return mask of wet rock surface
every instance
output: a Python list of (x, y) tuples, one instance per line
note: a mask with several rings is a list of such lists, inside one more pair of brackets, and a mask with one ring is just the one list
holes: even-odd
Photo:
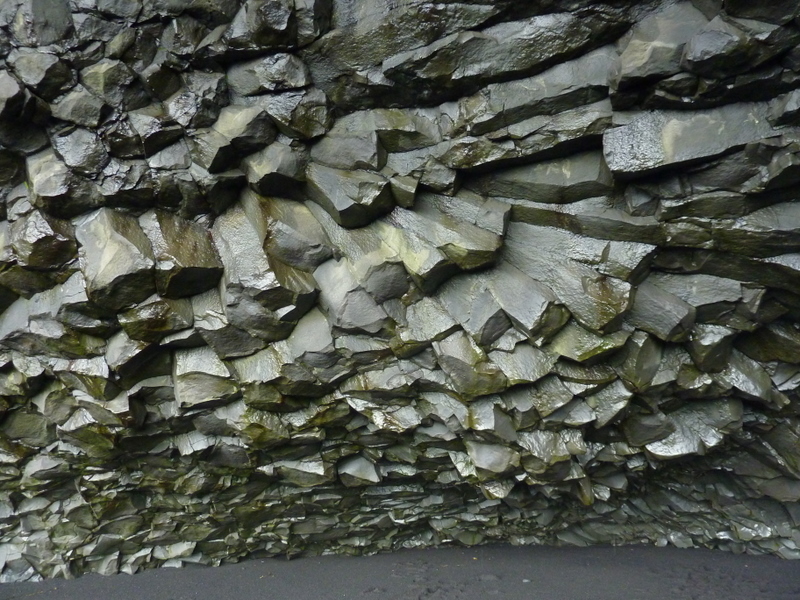
[(800, 179), (800, 31), (793, 3), (694, 2), (408, 3), (264, 0), (180, 3), (14, 0), (0, 8), (0, 486), (0, 582), (236, 560), (249, 554), (358, 553), (449, 543), (472, 545), (499, 539), (521, 544), (652, 542), (798, 557), (800, 350), (800, 225), (796, 189)]

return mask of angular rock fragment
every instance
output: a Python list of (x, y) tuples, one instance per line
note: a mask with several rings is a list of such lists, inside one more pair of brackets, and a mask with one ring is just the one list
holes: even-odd
[(632, 307), (628, 317), (629, 322), (636, 327), (646, 331), (665, 341), (680, 341), (686, 338), (694, 323), (696, 316), (696, 311), (692, 306), (648, 281), (644, 281), (637, 288)]
[(376, 334), (390, 322), (387, 314), (363, 288), (356, 281), (346, 260), (329, 260), (318, 267), (314, 272), (314, 278), (320, 290), (320, 303), (334, 325), (346, 331), (361, 332)]
[(330, 240), (310, 210), (302, 204), (278, 198), (271, 198), (266, 204), (268, 233), (265, 242), (265, 249), (268, 254), (289, 265), (302, 270), (311, 271), (334, 255)]
[(586, 198), (608, 194), (613, 189), (613, 179), (605, 164), (602, 153), (595, 151), (571, 156), (567, 158), (541, 162), (504, 170), (481, 177), (470, 183), (470, 187), (490, 196), (508, 198), (517, 198), (539, 202), (569, 203)]
[(433, 347), (440, 367), (447, 375), (455, 391), (463, 396), (472, 397), (482, 396), (500, 392), (508, 387), (508, 381), (500, 368), (489, 361), (485, 353), (463, 332), (456, 332), (444, 339), (433, 343)]
[(196, 129), (189, 139), (192, 161), (198, 164), (210, 173), (216, 173), (226, 171), (236, 166), (239, 161), (239, 154), (233, 147), (229, 138), (211, 128)]
[(667, 415), (675, 430), (662, 440), (646, 444), (647, 453), (659, 459), (668, 459), (691, 454), (705, 454), (707, 450), (718, 446), (728, 434), (741, 427), (742, 407), (741, 402), (733, 399), (690, 404)]
[(157, 342), (165, 335), (191, 327), (193, 320), (191, 301), (185, 299), (177, 300), (163, 299), (155, 295), (136, 306), (118, 314), (118, 318), (120, 325), (130, 339), (148, 342)]
[(351, 487), (376, 484), (381, 481), (381, 477), (376, 467), (373, 463), (363, 456), (359, 455), (344, 460), (337, 465), (337, 470), (339, 477), (346, 486)]
[(17, 298), (0, 316), (0, 341), (3, 347), (16, 350), (27, 356), (42, 355), (46, 356), (76, 358), (95, 356), (103, 352), (104, 340), (68, 328), (58, 320), (61, 298), (57, 290), (49, 290), (31, 296), (31, 299)]
[(510, 353), (499, 349), (489, 353), (488, 358), (493, 364), (497, 365), (506, 377), (509, 386), (532, 383), (547, 375), (557, 359), (555, 355), (549, 352), (541, 350), (527, 343), (518, 343)]
[(781, 0), (765, 5), (757, 5), (749, 3), (743, 0), (724, 0), (724, 7), (727, 13), (735, 17), (746, 19), (753, 19), (765, 21), (769, 23), (782, 24), (787, 23), (800, 15), (800, 11), (796, 5), (789, 0)]
[(692, 331), (688, 348), (696, 366), (701, 370), (707, 372), (717, 372), (725, 369), (728, 363), (735, 336), (737, 332), (729, 328), (711, 324), (697, 324)]
[(324, 93), (316, 88), (301, 91), (292, 91), (265, 96), (257, 102), (272, 118), (281, 132), (292, 138), (307, 140), (321, 136), (329, 130), (332, 124), (332, 119), (329, 111), (328, 100)]
[(211, 73), (199, 71), (192, 71), (183, 75), (184, 86), (163, 102), (167, 115), (183, 127), (210, 127), (218, 118), (221, 110), (229, 101), (229, 94), (225, 76), (221, 73)]
[[(406, 263), (401, 243), (396, 243), (397, 235), (389, 233), (387, 226), (400, 230), (405, 234), (416, 235), (438, 250), (460, 269), (467, 270), (476, 269), (493, 263), (503, 242), (502, 237), (497, 233), (473, 224), (468, 219), (459, 220), (458, 216), (449, 214), (432, 198), (417, 201), (414, 211), (398, 208), (381, 220), (380, 228), (388, 245), (395, 247)], [(408, 269), (413, 274), (416, 269)]]
[(627, 441), (632, 446), (642, 446), (662, 440), (666, 438), (676, 431), (676, 426), (667, 416), (660, 412), (654, 413), (641, 413), (630, 416), (622, 425), (622, 430)]
[(252, 335), (246, 331), (230, 324), (226, 315), (219, 291), (215, 288), (192, 298), (194, 328), (199, 334), (205, 343), (209, 345), (219, 357), (224, 359), (250, 355), (265, 347), (267, 342)]
[(725, 369), (719, 373), (718, 377), (720, 381), (729, 386), (743, 398), (775, 408), (784, 407), (788, 402), (786, 396), (775, 389), (769, 376), (761, 365), (736, 350), (733, 350), (729, 361)]
[(90, 302), (86, 290), (85, 280), (81, 271), (77, 271), (62, 284), (49, 293), (57, 294), (58, 309), (56, 315), (56, 319), (69, 328), (91, 335), (106, 337), (118, 329), (118, 324), (115, 319), (112, 311), (102, 309)]
[(90, 128), (96, 128), (104, 113), (108, 112), (108, 107), (105, 102), (82, 85), (78, 84), (67, 93), (51, 105), (52, 114), (56, 118)]
[(439, 297), (448, 312), (478, 344), (484, 347), (493, 344), (511, 327), (511, 323), (497, 300), (488, 289), (489, 279), (480, 274), (476, 276), (453, 278), (441, 288)]
[(703, 14), (688, 2), (681, 2), (645, 18), (634, 26), (620, 55), (612, 81), (615, 86), (621, 90), (641, 84), (653, 78), (664, 78), (680, 71), (681, 58), (685, 45), (708, 21)]
[(154, 270), (155, 262), (151, 244), (134, 217), (104, 207), (76, 221), (75, 234), (80, 246), (81, 269), (86, 280), (86, 287), (89, 298), (101, 307), (118, 310), (144, 300), (155, 291)]
[(77, 173), (90, 176), (98, 174), (108, 163), (109, 157), (99, 137), (92, 131), (82, 128), (76, 128), (58, 134), (53, 137), (53, 147), (56, 153), (67, 166)]
[(37, 447), (43, 447), (47, 445), (55, 439), (54, 428), (42, 414), (15, 411), (6, 418), (0, 428), (4, 436), (12, 440), (18, 441), (28, 446)]
[(68, 66), (55, 55), (39, 51), (12, 53), (9, 57), (8, 62), (15, 73), (23, 83), (44, 100), (51, 101), (75, 83), (73, 75)]
[(394, 351), (402, 356), (414, 354), (433, 342), (448, 336), (457, 329), (457, 324), (438, 300), (431, 298), (425, 298), (409, 306), (404, 315), (405, 323), (401, 323), (398, 332), (399, 341)]
[(700, 274), (672, 274), (660, 272), (654, 272), (647, 278), (660, 288), (675, 295), (696, 308), (697, 321), (702, 323), (713, 322), (718, 322), (723, 319), (726, 314), (730, 314), (743, 297), (741, 283), (735, 280)]
[(13, 222), (10, 229), (10, 243), (18, 264), (24, 267), (36, 269), (55, 269), (74, 258), (77, 253), (77, 249), (70, 224), (47, 216), (40, 211), (36, 210)]
[(179, 350), (175, 352), (173, 374), (175, 389), (175, 397), (181, 409), (188, 409), (225, 403), (234, 400), (239, 393), (238, 387), (230, 379), (230, 373), (224, 365), (209, 347), (195, 349)]
[(586, 399), (586, 404), (596, 413), (595, 428), (602, 428), (617, 417), (628, 405), (633, 395), (631, 391), (627, 389), (621, 380), (618, 380), (594, 394), (589, 395)]
[(550, 235), (557, 230), (546, 228), (534, 228), (528, 225), (512, 223), (508, 232), (505, 257), (511, 265), (550, 288), (582, 325), (594, 331), (613, 329), (619, 324), (622, 315), (632, 303), (631, 285), (616, 278), (602, 275), (596, 270), (563, 254), (563, 245), (555, 240), (561, 238), (560, 232), (555, 238)]
[(710, 159), (758, 140), (778, 133), (768, 121), (768, 106), (764, 103), (737, 103), (714, 109), (701, 110), (688, 113), (681, 111), (652, 111), (641, 114), (625, 125), (611, 129), (604, 134), (603, 148), (606, 161), (613, 174), (622, 177), (633, 177), (703, 159)]
[(535, 430), (531, 431), (521, 432), (519, 442), (521, 447), (525, 449), (521, 462), (525, 471), (539, 481), (557, 481), (565, 478), (570, 468), (571, 455), (563, 439), (556, 431)]
[(81, 70), (80, 75), (80, 82), (87, 90), (101, 98), (110, 106), (117, 106), (125, 110), (131, 110), (143, 107), (149, 103), (148, 94), (141, 88), (133, 71), (124, 62), (105, 59)]
[(320, 205), (342, 226), (352, 228), (364, 226), (391, 210), (394, 204), (389, 181), (381, 175), (367, 171), (345, 171), (311, 163), (306, 170), (309, 197)]
[(217, 120), (213, 125), (213, 129), (225, 136), (236, 151), (243, 155), (247, 155), (259, 150), (273, 142), (277, 132), (272, 121), (264, 110), (256, 106), (230, 105), (222, 109)]
[(25, 46), (45, 46), (62, 41), (73, 29), (73, 22), (69, 3), (64, 0), (48, 0), (44, 1), (24, 0), (17, 4), (17, 11), (12, 23), (11, 31), (18, 44)]
[(590, 365), (596, 363), (622, 347), (630, 335), (628, 331), (618, 331), (605, 336), (600, 336), (583, 328), (574, 321), (562, 328), (548, 344), (547, 349), (552, 352), (577, 362), (581, 362)]
[(491, 479), (519, 465), (520, 457), (519, 453), (507, 447), (494, 444), (488, 444), (472, 441), (466, 441), (465, 444), (467, 451), (475, 466), (476, 472), (480, 479)]
[(535, 76), (508, 82), (490, 84), (474, 95), (459, 101), (459, 114), (455, 125), (456, 131), (463, 131), (471, 135), (481, 135), (538, 115), (553, 114), (598, 101), (608, 94), (608, 73), (616, 56), (609, 45), (574, 59), (557, 65)]
[(253, 0), (245, 0), (225, 31), (223, 39), (233, 50), (264, 50), (292, 45), (294, 40), (293, 32), (296, 28), (293, 8), (293, 4), (284, 0), (270, 0), (266, 3)]
[(146, 156), (150, 156), (179, 140), (183, 134), (183, 129), (178, 125), (169, 125), (167, 116), (160, 105), (154, 104), (129, 112), (128, 117), (132, 129), (137, 134), (142, 145)]
[(770, 115), (771, 121), (775, 126), (788, 125), (797, 125), (800, 121), (800, 90), (796, 90), (777, 97), (770, 104)]
[[(549, 159), (600, 146), (601, 137), (612, 125), (612, 110), (608, 100), (602, 100), (591, 104), (564, 111), (552, 116), (535, 116), (496, 131), (484, 137), (468, 136), (441, 143), (434, 150), (437, 160), (448, 168), (484, 170), (505, 164)], [(393, 160), (388, 160), (389, 166), (393, 166)]]
[[(413, 85), (428, 98), (442, 98), (450, 89), (475, 89), (478, 85), (489, 83), (501, 72), (507, 77), (513, 74), (520, 75), (542, 70), (565, 58), (578, 54), (605, 39), (613, 38), (621, 24), (599, 15), (586, 19), (581, 19), (570, 13), (556, 13), (533, 17), (527, 20), (495, 25), (478, 32), (462, 32), (442, 38), (427, 46), (384, 59), (381, 69), (385, 77), (400, 84)], [(476, 64), (474, 57), (481, 57)]]
[(736, 340), (736, 348), (751, 358), (760, 362), (779, 361), (796, 364), (800, 358), (800, 334), (795, 324), (784, 321), (778, 321), (767, 325), (750, 334), (744, 334)]
[(312, 147), (310, 155), (312, 161), (332, 168), (350, 170), (361, 169), (379, 171), (385, 166), (386, 158), (386, 153), (379, 139), (378, 133), (374, 131), (368, 131), (363, 133), (343, 135), (330, 133), (322, 138)]
[(25, 101), (24, 89), (18, 80), (5, 70), (0, 76), (0, 120), (5, 121), (10, 121), (21, 113), (23, 109)]
[(236, 93), (245, 96), (255, 95), (266, 92), (281, 91), (305, 87), (311, 83), (310, 75), (307, 68), (300, 58), (290, 54), (278, 53), (257, 59), (235, 64), (228, 69), (227, 77), (230, 88)]
[(174, 214), (162, 211), (148, 211), (139, 218), (139, 224), (151, 243), (155, 260), (155, 279), (156, 287), (160, 295), (169, 298), (176, 298), (195, 295), (215, 286), (222, 274), (223, 266), (207, 230), (199, 224), (183, 219)]
[(794, 202), (777, 204), (761, 209), (739, 218), (732, 223), (721, 222), (713, 228), (715, 247), (721, 250), (754, 256), (768, 256), (800, 251), (800, 244), (798, 240), (798, 230), (800, 226), (800, 207)]
[(54, 151), (50, 149), (27, 158), (27, 168), (30, 185), (33, 196), (32, 202), (37, 208), (41, 208), (44, 212), (60, 218), (70, 218), (97, 207), (100, 202), (100, 191), (89, 181), (75, 176), (62, 161), (58, 159)]
[(647, 390), (659, 369), (662, 359), (662, 345), (644, 331), (636, 330), (628, 339), (624, 348), (621, 353), (621, 359), (616, 367), (616, 371), (624, 382), (633, 390), (637, 392), (643, 392)]
[(242, 164), (246, 174), (248, 183), (253, 190), (263, 195), (289, 197), (296, 195), (299, 185), (306, 181), (306, 172), (307, 156), (302, 149), (277, 141), (260, 151), (245, 158)]

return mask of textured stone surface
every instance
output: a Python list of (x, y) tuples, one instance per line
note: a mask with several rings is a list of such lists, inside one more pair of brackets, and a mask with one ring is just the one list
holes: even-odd
[(220, 1), (10, 0), (0, 4), (0, 582), (233, 561), (249, 555), (350, 554), (452, 543), (572, 544), (646, 542), (798, 557), (796, 529), (800, 490), (800, 332), (800, 220), (796, 190), (800, 180), (800, 33), (796, 3), (739, 1), (387, 2), (383, 0), (224, 0)]

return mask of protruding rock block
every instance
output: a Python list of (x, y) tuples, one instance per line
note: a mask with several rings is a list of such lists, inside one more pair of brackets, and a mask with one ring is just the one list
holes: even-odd
[(112, 209), (102, 208), (76, 220), (75, 233), (80, 249), (81, 269), (86, 280), (86, 287), (89, 298), (101, 307), (117, 310), (130, 306), (147, 298), (155, 291), (154, 271), (155, 259), (150, 242), (135, 218)]
[(23, 267), (47, 270), (56, 269), (76, 256), (77, 248), (70, 223), (48, 217), (40, 211), (35, 210), (27, 215), (17, 220), (12, 224), (10, 232), (10, 244), (13, 249), (17, 263)]
[(230, 372), (209, 347), (181, 350), (175, 352), (173, 363), (173, 376), (175, 388), (175, 398), (178, 403), (179, 408), (186, 410), (206, 406), (212, 406), (232, 401), (240, 394), (238, 387), (230, 378)]
[(752, 142), (778, 134), (768, 120), (768, 106), (764, 103), (737, 103), (714, 109), (701, 110), (688, 113), (681, 111), (652, 111), (636, 116), (627, 124), (611, 129), (604, 134), (603, 147), (606, 161), (613, 174), (622, 177), (636, 177), (659, 170), (718, 156)]
[(389, 324), (389, 316), (359, 284), (354, 277), (347, 260), (330, 260), (318, 267), (314, 272), (314, 278), (320, 290), (320, 303), (334, 325), (346, 331), (361, 332), (376, 334)]
[(381, 175), (367, 171), (345, 171), (311, 163), (306, 170), (309, 197), (325, 209), (339, 225), (350, 228), (361, 227), (368, 224), (392, 209), (394, 205), (389, 181)]
[(680, 2), (645, 18), (634, 26), (620, 55), (612, 83), (620, 90), (642, 84), (649, 80), (663, 78), (679, 72), (684, 46), (708, 21), (702, 13), (688, 2)]
[(283, 91), (305, 87), (311, 83), (310, 76), (307, 68), (300, 58), (290, 54), (278, 53), (253, 60), (234, 64), (227, 72), (228, 83), (232, 91), (243, 96), (249, 96), (267, 92)]
[(163, 297), (176, 298), (195, 295), (215, 286), (222, 274), (223, 267), (208, 231), (199, 224), (183, 219), (174, 214), (161, 211), (150, 211), (139, 217), (139, 223), (151, 243), (155, 260), (155, 280), (158, 291)]
[[(604, 39), (611, 38), (624, 24), (602, 17), (581, 19), (571, 13), (555, 13), (533, 17), (527, 20), (495, 25), (478, 32), (463, 32), (444, 37), (427, 46), (392, 56), (383, 61), (382, 70), (386, 78), (404, 85), (416, 85), (428, 96), (441, 97), (443, 92), (457, 88), (466, 89), (490, 82), (501, 72), (510, 75), (526, 75), (533, 71), (541, 71), (563, 59), (587, 49)], [(481, 57), (477, 64), (472, 57)]]
[(193, 314), (191, 302), (186, 299), (175, 300), (171, 299), (162, 299), (156, 295), (147, 299), (138, 305), (118, 314), (118, 318), (120, 325), (130, 339), (148, 342), (157, 342), (167, 334), (190, 328), (193, 322)]
[(261, 149), (274, 141), (277, 132), (272, 121), (264, 110), (256, 106), (231, 105), (221, 109), (218, 120), (212, 125), (213, 129), (225, 136), (236, 151), (243, 155), (250, 154)]
[(299, 186), (306, 180), (307, 155), (302, 149), (277, 141), (258, 152), (244, 159), (242, 166), (246, 173), (248, 183), (253, 190), (263, 195), (286, 197), (292, 197), (297, 195)]
[(644, 281), (636, 289), (634, 300), (628, 319), (636, 327), (648, 332), (665, 341), (681, 341), (686, 339), (695, 321), (696, 311), (692, 306), (649, 281)]
[(601, 152), (595, 151), (574, 155), (566, 158), (540, 162), (529, 165), (508, 169), (478, 178), (469, 185), (487, 195), (504, 198), (514, 198), (547, 203), (568, 203), (587, 198), (609, 194), (613, 188), (613, 179), (606, 165)]

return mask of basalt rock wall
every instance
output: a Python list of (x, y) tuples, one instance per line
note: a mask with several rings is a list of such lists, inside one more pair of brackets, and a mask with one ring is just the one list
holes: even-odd
[(371, 552), (447, 543), (472, 544), (499, 540), (519, 544), (655, 543), (800, 557), (800, 11), (797, 1), (464, 0), (3, 0), (0, 14), (0, 581), (231, 561), (247, 556)]

